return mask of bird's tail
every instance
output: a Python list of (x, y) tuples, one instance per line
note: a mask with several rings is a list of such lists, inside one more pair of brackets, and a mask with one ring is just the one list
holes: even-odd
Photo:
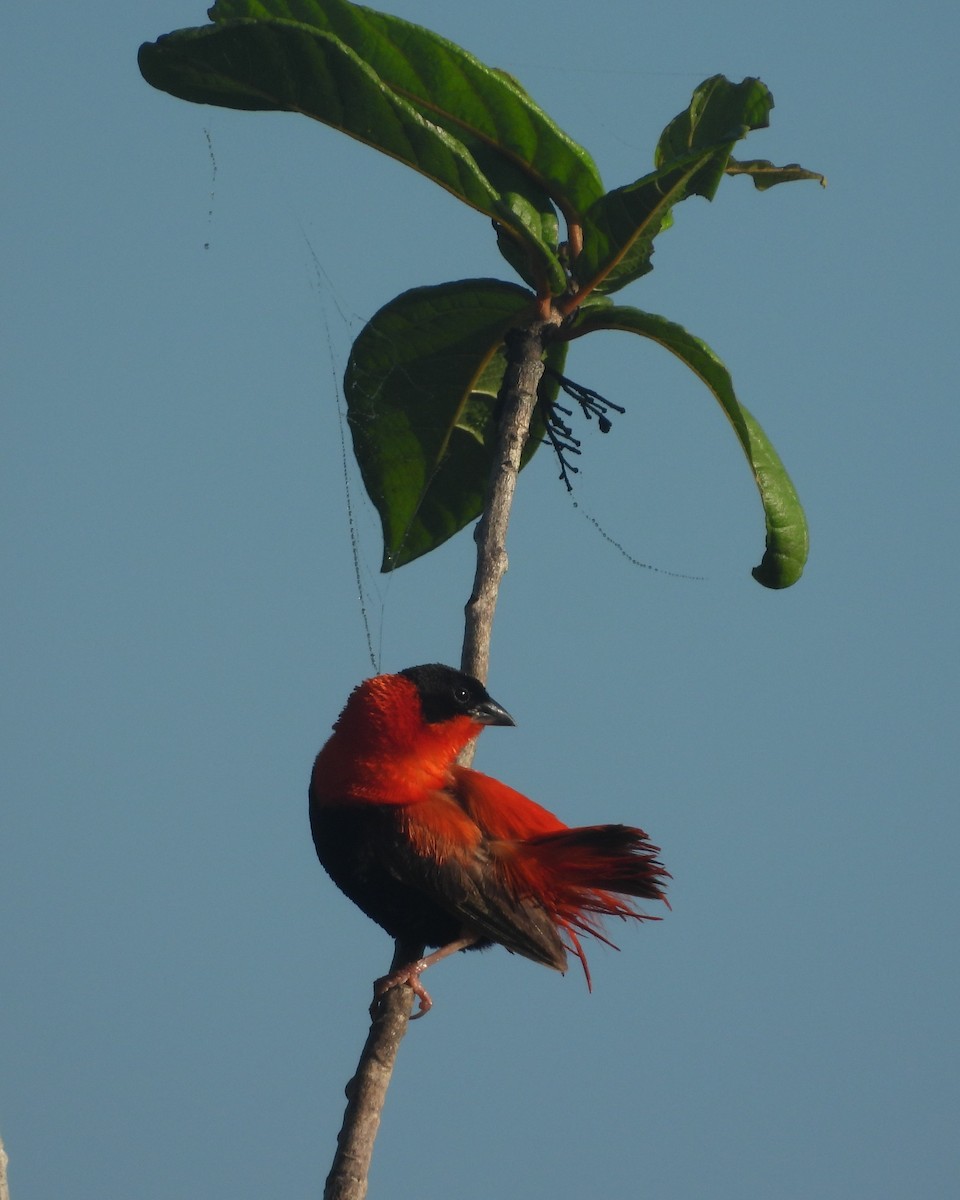
[(664, 890), (665, 882), (670, 876), (658, 859), (659, 848), (651, 844), (642, 830), (621, 824), (563, 829), (525, 839), (518, 848), (517, 863), (530, 878), (533, 890), (545, 899), (557, 922), (571, 940), (570, 950), (581, 960), (589, 988), (591, 975), (577, 933), (586, 933), (611, 946), (615, 946), (603, 933), (599, 918), (609, 916), (639, 920), (659, 920), (639, 910), (625, 897), (661, 900), (669, 906)]

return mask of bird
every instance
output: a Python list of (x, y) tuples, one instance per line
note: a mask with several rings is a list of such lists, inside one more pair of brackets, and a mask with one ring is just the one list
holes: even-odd
[(415, 1017), (426, 1015), (433, 1003), (420, 978), (428, 967), (458, 951), (484, 949), (494, 945), (564, 973), (570, 953), (580, 961), (590, 991), (591, 976), (579, 935), (587, 934), (613, 947), (602, 928), (601, 917), (656, 920), (634, 906), (633, 898), (666, 901), (665, 882), (670, 876), (658, 859), (659, 850), (641, 829), (619, 823), (570, 828), (550, 811), (498, 780), (458, 764), (458, 754), (487, 726), (515, 726), (515, 721), (475, 677), (438, 662), (368, 678), (354, 689), (314, 763), (309, 790), (310, 825), (318, 859), (339, 889), (403, 947), (414, 947), (419, 955), (375, 981), (371, 1015), (375, 1018), (384, 995), (402, 984), (410, 987), (419, 1003)]

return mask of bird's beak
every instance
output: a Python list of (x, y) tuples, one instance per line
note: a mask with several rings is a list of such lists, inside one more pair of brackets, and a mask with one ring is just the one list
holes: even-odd
[(476, 705), (470, 710), (469, 714), (472, 719), (481, 725), (515, 726), (515, 721), (507, 711), (495, 701), (489, 697)]

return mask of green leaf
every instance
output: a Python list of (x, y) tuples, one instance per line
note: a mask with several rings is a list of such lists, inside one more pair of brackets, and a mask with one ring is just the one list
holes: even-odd
[(290, 22), (243, 20), (195, 29), (181, 30), (140, 47), (139, 66), (147, 82), (182, 99), (240, 109), (296, 111), (328, 124), (418, 170), (476, 209), (509, 226), (514, 239), (524, 245), (530, 259), (557, 292), (565, 286), (562, 266), (540, 235), (541, 221), (525, 198), (498, 194), (463, 143), (429, 120), (387, 86), (357, 54), (333, 35)]
[(685, 363), (708, 387), (720, 404), (729, 420), (752, 469), (764, 510), (766, 529), (766, 548), (761, 562), (753, 571), (753, 577), (765, 587), (777, 589), (789, 587), (800, 578), (808, 555), (808, 532), (805, 517), (794, 487), (779, 457), (757, 421), (737, 399), (729, 372), (710, 347), (680, 326), (660, 316), (632, 308), (598, 301), (583, 307), (569, 329), (574, 338), (596, 330), (621, 330), (634, 333), (657, 342)]
[(774, 105), (773, 98), (766, 86), (757, 78), (747, 78), (735, 85), (721, 74), (703, 81), (694, 92), (689, 107), (669, 123), (661, 135), (655, 153), (655, 166), (663, 167), (688, 156), (691, 151), (727, 146), (727, 156), (716, 156), (688, 185), (688, 192), (712, 199), (723, 176), (727, 158), (734, 144), (751, 131), (768, 126), (770, 112)]
[(735, 85), (720, 74), (705, 81), (694, 91), (689, 107), (668, 124), (656, 147), (654, 172), (629, 185), (610, 192), (595, 202), (583, 220), (584, 248), (573, 269), (582, 293), (610, 294), (652, 270), (653, 239), (672, 223), (670, 208), (693, 193), (711, 200), (724, 174), (734, 144), (752, 130), (766, 126), (773, 100), (766, 86), (751, 77)]
[(569, 216), (586, 210), (604, 191), (596, 166), (587, 151), (561, 130), (508, 74), (488, 67), (460, 47), (426, 28), (345, 0), (219, 0), (209, 12), (215, 22), (246, 17), (292, 20), (333, 34), (368, 64), (391, 89), (472, 149), (473, 140), (487, 144), (553, 198)]
[[(501, 351), (505, 335), (531, 312), (535, 299), (529, 291), (504, 282), (480, 279), (415, 289), (399, 296), (375, 314), (354, 343), (345, 377), (345, 394), (354, 447), (366, 489), (380, 516), (384, 535), (383, 571), (388, 571), (433, 550), (480, 514), (491, 467), (496, 429), (497, 395), (506, 364)], [(523, 457), (528, 462), (544, 433), (539, 417)], [(559, 342), (548, 351), (548, 361), (559, 370), (567, 347)], [(540, 394), (551, 400), (556, 396), (556, 382), (545, 375)]]
[(558, 224), (556, 214), (546, 198), (540, 206), (520, 190), (502, 194), (496, 206), (501, 219), (495, 222), (498, 248), (503, 256), (538, 295), (561, 295), (568, 289), (567, 277), (559, 257), (558, 244)]
[(398, 99), (354, 52), (329, 35), (288, 24), (244, 21), (223, 25), (177, 31), (141, 47), (139, 59), (142, 73), (150, 84), (186, 100), (240, 109), (296, 111), (320, 120), (414, 167), (481, 211), (493, 216), (498, 197), (461, 144), (425, 120), (403, 100)]
[[(528, 243), (522, 241), (503, 224), (495, 223), (497, 247), (503, 257), (524, 281), (539, 295), (544, 294), (545, 287), (552, 295), (560, 295), (566, 290), (567, 280), (557, 257), (560, 275), (555, 275), (552, 262), (544, 263), (532, 252)], [(538, 213), (541, 239), (548, 244), (557, 245), (558, 228), (555, 213)]]
[(690, 181), (716, 156), (716, 150), (697, 151), (679, 163), (673, 163), (631, 184), (606, 194), (586, 214), (583, 221), (584, 248), (573, 266), (573, 273), (582, 292), (612, 292), (652, 270), (653, 239), (673, 222), (669, 210), (688, 194)]
[(822, 174), (805, 169), (794, 163), (778, 167), (768, 160), (756, 160), (740, 161), (730, 158), (726, 168), (726, 175), (746, 175), (752, 180), (757, 190), (763, 191), (781, 183), (797, 181), (818, 181), (823, 188), (827, 185), (826, 177)]

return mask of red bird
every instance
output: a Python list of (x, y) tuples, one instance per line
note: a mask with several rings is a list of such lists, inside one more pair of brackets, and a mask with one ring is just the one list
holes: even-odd
[(429, 664), (366, 680), (353, 691), (314, 767), (309, 795), (311, 828), (319, 860), (342, 891), (401, 944), (439, 948), (375, 982), (372, 1012), (389, 989), (407, 983), (419, 998), (419, 1017), (433, 1004), (419, 977), (429, 965), (458, 950), (481, 949), (496, 944), (563, 973), (569, 951), (579, 958), (590, 986), (589, 971), (578, 933), (587, 933), (609, 944), (601, 931), (600, 916), (648, 919), (623, 896), (665, 900), (661, 882), (668, 876), (642, 830), (618, 824), (570, 828), (547, 810), (497, 780), (456, 764), (457, 754), (487, 725), (514, 725), (514, 721), (475, 678), (441, 664)]

